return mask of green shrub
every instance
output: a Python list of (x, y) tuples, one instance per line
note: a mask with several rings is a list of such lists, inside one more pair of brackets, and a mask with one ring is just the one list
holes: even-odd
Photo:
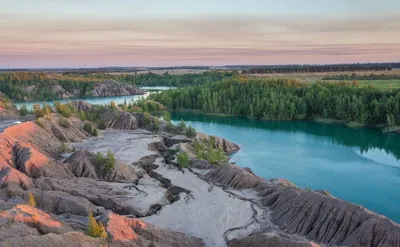
[(168, 122), (172, 121), (171, 120), (171, 116), (170, 113), (166, 111), (165, 113), (164, 111), (163, 118), (164, 120)]
[(36, 119), (40, 118), (45, 116), (45, 113), (41, 107), (40, 104), (34, 104), (33, 107), (33, 112), (35, 116)]
[(179, 124), (177, 126), (177, 130), (179, 133), (180, 134), (184, 134), (185, 131), (187, 126), (186, 125), (186, 124), (182, 119)]
[(54, 105), (56, 109), (56, 112), (63, 116), (63, 117), (68, 118), (72, 115), (72, 111), (70, 107), (66, 104), (62, 104), (58, 102), (55, 102)]
[(149, 112), (145, 112), (143, 113), (144, 119), (144, 121), (146, 125), (149, 125), (151, 122), (151, 116)]
[(151, 120), (151, 122), (149, 126), (150, 130), (156, 132), (159, 130), (159, 119), (155, 117)]
[(63, 142), (61, 142), (60, 151), (60, 153), (64, 153), (68, 151), (66, 150), (68, 149), (65, 143)]
[(94, 163), (100, 169), (107, 173), (113, 169), (114, 169), (115, 164), (116, 160), (113, 154), (110, 149), (109, 149), (105, 158), (103, 154), (99, 152), (97, 153), (95, 158)]
[(98, 128), (103, 130), (107, 128), (107, 127), (104, 120), (103, 121), (102, 119), (98, 121)]
[(185, 130), (185, 134), (188, 138), (192, 138), (196, 137), (197, 134), (196, 129), (190, 126), (188, 126)]
[(25, 116), (29, 114), (29, 110), (27, 109), (26, 105), (23, 105), (21, 106), (19, 111), (21, 116)]
[(78, 113), (78, 117), (83, 121), (86, 121), (87, 119), (86, 113), (82, 110), (81, 109)]
[(85, 123), (83, 129), (87, 132), (91, 134), (93, 132), (93, 128), (92, 124), (89, 123)]
[(69, 128), (70, 126), (70, 125), (67, 119), (62, 117), (63, 118), (60, 118), (58, 122), (60, 126), (62, 126), (64, 128)]
[(91, 134), (94, 136), (98, 136), (98, 130), (95, 128), (93, 128), (93, 130)]
[(189, 163), (189, 157), (187, 153), (183, 152), (177, 155), (177, 161), (180, 166), (180, 167), (185, 168), (187, 168)]
[(175, 127), (171, 122), (167, 122), (166, 124), (165, 131), (168, 132), (173, 132)]

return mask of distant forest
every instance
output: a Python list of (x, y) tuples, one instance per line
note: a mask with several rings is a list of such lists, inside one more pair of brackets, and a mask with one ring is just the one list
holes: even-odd
[(322, 83), (307, 84), (292, 80), (281, 79), (277, 80), (271, 79), (251, 79), (241, 76), (231, 79), (226, 79), (220, 82), (207, 84), (200, 86), (170, 90), (149, 96), (150, 99), (157, 101), (172, 109), (196, 109), (206, 113), (227, 114), (247, 116), (273, 120), (309, 119), (318, 117), (329, 118), (370, 125), (386, 124), (391, 126), (400, 124), (400, 90), (382, 91), (371, 87), (363, 88), (358, 87), (357, 83)]
[(93, 89), (95, 84), (103, 82), (105, 80), (115, 80), (122, 83), (139, 86), (163, 86), (180, 87), (205, 84), (210, 82), (219, 81), (225, 78), (229, 78), (237, 74), (237, 72), (227, 72), (210, 71), (199, 74), (194, 74), (172, 75), (168, 74), (160, 75), (152, 73), (138, 74), (126, 74), (114, 75), (103, 73), (75, 73), (67, 72), (63, 74), (54, 74), (39, 72), (18, 72), (0, 73), (0, 91), (13, 100), (21, 101), (28, 98), (32, 100), (45, 100), (56, 99), (60, 90), (65, 90), (77, 96), (90, 96), (88, 93)]
[(299, 65), (277, 66), (255, 67), (254, 68), (246, 69), (241, 72), (244, 74), (262, 74), (285, 73), (299, 73), (322, 72), (345, 72), (368, 71), (389, 71), (395, 68), (400, 67), (400, 64), (392, 63), (394, 64), (348, 64), (326, 65)]
[(340, 75), (326, 76), (321, 79), (324, 80), (400, 80), (400, 75), (389, 75), (383, 74), (377, 75), (379, 74), (362, 75), (358, 75), (354, 73), (351, 75), (345, 75), (347, 74)]

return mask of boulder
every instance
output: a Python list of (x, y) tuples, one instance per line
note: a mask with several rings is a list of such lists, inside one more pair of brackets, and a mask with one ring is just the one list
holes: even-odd
[(83, 111), (86, 112), (91, 110), (93, 106), (89, 103), (85, 101), (81, 100), (74, 100), (69, 103), (69, 104), (77, 110), (79, 111)]
[(221, 184), (222, 186), (240, 190), (241, 189), (245, 189), (254, 188), (260, 184), (266, 181), (246, 170), (242, 168), (236, 166), (230, 165), (221, 165), (207, 173), (204, 177), (209, 180), (216, 183)]
[(197, 140), (203, 143), (207, 143), (213, 146), (213, 148), (221, 149), (222, 150), (227, 154), (231, 154), (236, 152), (240, 150), (240, 149), (239, 145), (236, 144), (229, 141), (224, 138), (219, 137), (215, 136), (210, 136), (206, 134), (202, 133), (197, 133), (196, 140)]
[(214, 167), (211, 163), (205, 160), (201, 160), (195, 159), (190, 161), (189, 166), (192, 168), (204, 170), (213, 169)]
[(138, 129), (139, 127), (139, 122), (136, 118), (136, 117), (129, 113), (116, 108), (117, 109), (107, 109), (105, 113), (103, 113), (102, 118), (105, 122), (106, 126), (109, 128), (124, 130), (131, 130)]

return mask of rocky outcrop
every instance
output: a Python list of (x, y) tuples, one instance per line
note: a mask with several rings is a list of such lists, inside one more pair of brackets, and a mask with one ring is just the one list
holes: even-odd
[(256, 176), (252, 173), (242, 168), (232, 165), (221, 165), (206, 174), (205, 178), (214, 182), (222, 185), (227, 187), (239, 190), (244, 189), (254, 188), (261, 183), (266, 181)]
[[(106, 229), (110, 236), (113, 243), (117, 245), (128, 241), (136, 244), (139, 246), (156, 246), (169, 247), (167, 246), (176, 247), (202, 247), (203, 243), (200, 239), (193, 237), (189, 237), (183, 234), (162, 229), (137, 219), (132, 219), (111, 213), (109, 213), (106, 220)], [(125, 245), (123, 246), (136, 246), (136, 245)]]
[(17, 109), (11, 105), (11, 103), (7, 98), (1, 91), (0, 93), (0, 121), (18, 119), (20, 116), (18, 109)]
[[(400, 242), (400, 226), (386, 218), (369, 211), (360, 206), (345, 202), (327, 195), (316, 192), (309, 191), (307, 192), (293, 186), (292, 184), (279, 180), (266, 181), (241, 168), (232, 166), (219, 167), (205, 175), (206, 178), (227, 188), (242, 189), (246, 189), (253, 188), (257, 193), (262, 206), (271, 210), (271, 221), (275, 224), (285, 233), (305, 236), (309, 239), (317, 242), (330, 245), (349, 246), (359, 247), (364, 246), (386, 246), (390, 247), (399, 246)], [(258, 243), (266, 237), (261, 235), (241, 240), (234, 243)]]
[(114, 109), (108, 109), (104, 114), (103, 112), (102, 118), (104, 121), (107, 128), (110, 128), (124, 130), (131, 130), (138, 129), (139, 127), (139, 122), (136, 118), (135, 116), (118, 108)]
[(235, 239), (228, 244), (228, 247), (241, 247), (245, 246), (252, 247), (278, 247), (276, 246), (283, 247), (319, 247), (321, 246), (311, 241), (301, 240), (291, 237), (280, 236), (272, 232), (267, 233), (262, 233), (251, 235), (242, 239)]
[(115, 96), (134, 95), (143, 94), (146, 92), (133, 86), (125, 84), (120, 83), (114, 80), (107, 80), (101, 83), (95, 83), (94, 88), (91, 92), (91, 96)]
[(96, 155), (86, 150), (81, 149), (75, 152), (67, 159), (63, 162), (69, 165), (67, 165), (70, 171), (77, 177), (82, 177), (96, 179), (101, 179), (105, 181), (112, 182), (124, 182), (128, 183), (135, 182), (141, 177), (142, 177), (145, 171), (138, 168), (131, 167), (124, 164), (118, 161), (116, 161), (113, 168), (107, 171), (106, 171), (95, 165), (95, 161)]
[(74, 100), (69, 103), (72, 107), (73, 107), (79, 111), (84, 111), (86, 112), (91, 110), (93, 106), (92, 105), (92, 104), (85, 102), (87, 101), (79, 100)]
[(236, 144), (229, 141), (224, 138), (219, 137), (215, 136), (210, 136), (206, 134), (202, 133), (197, 133), (196, 140), (207, 143), (213, 146), (214, 148), (223, 150), (225, 153), (230, 154), (234, 153), (240, 150), (240, 149), (239, 145)]

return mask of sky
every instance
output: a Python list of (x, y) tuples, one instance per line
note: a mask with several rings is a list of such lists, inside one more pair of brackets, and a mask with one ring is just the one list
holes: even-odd
[(400, 0), (287, 0), (283, 1), (269, 0), (204, 0), (200, 1), (186, 0), (0, 0), (0, 68), (43, 68), (66, 67), (141, 66), (222, 65), (245, 64), (313, 64), (400, 61)]

